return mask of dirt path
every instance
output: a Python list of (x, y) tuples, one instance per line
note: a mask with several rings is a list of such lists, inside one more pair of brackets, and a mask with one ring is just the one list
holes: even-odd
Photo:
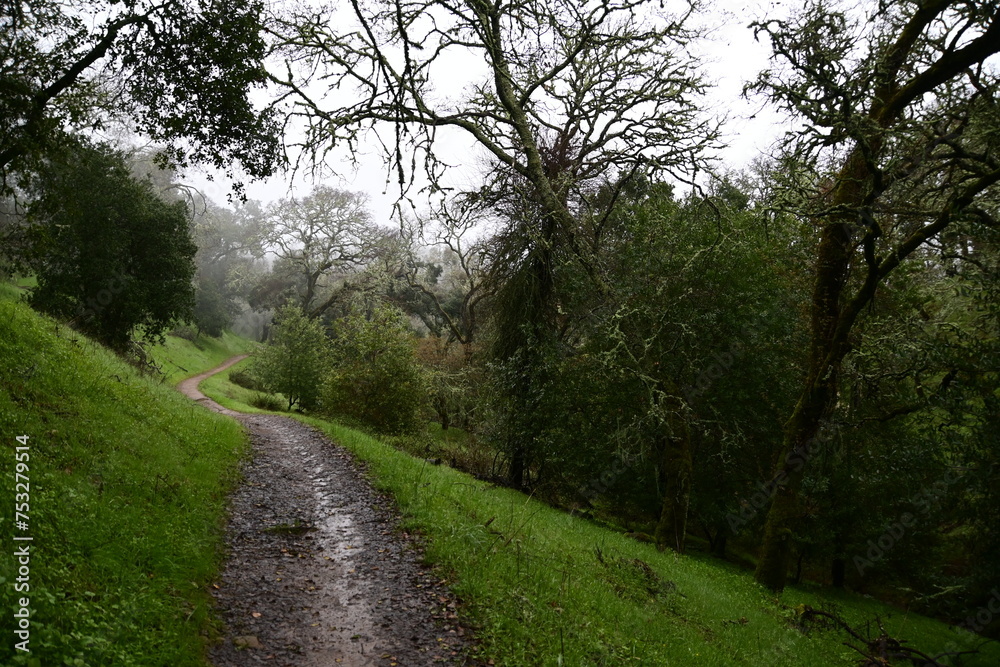
[(225, 408), (199, 391), (199, 384), (206, 379), (229, 368), (247, 357), (249, 355), (238, 355), (227, 360), (218, 366), (210, 370), (182, 381), (178, 384), (177, 388), (181, 393), (215, 411), (224, 414), (235, 417), (239, 417), (243, 414)]
[(239, 418), (250, 434), (254, 456), (243, 467), (243, 483), (231, 497), (227, 541), (229, 556), (214, 596), (227, 629), (226, 639), (210, 651), (210, 660), (218, 667), (257, 665), (292, 665), (305, 667), (470, 664), (464, 630), (456, 624), (455, 602), (442, 581), (420, 565), (421, 552), (412, 538), (399, 530), (393, 501), (372, 489), (361, 465), (346, 451), (315, 430), (293, 419), (271, 414), (244, 414), (225, 409), (196, 390), (199, 381), (243, 358), (238, 356), (213, 370), (179, 384), (181, 391), (209, 408)]

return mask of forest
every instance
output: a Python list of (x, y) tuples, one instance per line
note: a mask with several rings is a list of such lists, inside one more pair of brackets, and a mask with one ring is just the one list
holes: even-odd
[[(738, 564), (769, 592), (805, 582), (867, 594), (993, 638), (1000, 631), (1000, 240), (1000, 3), (951, 0), (808, 1), (740, 22), (772, 52), (766, 68), (744, 84), (743, 96), (786, 119), (770, 150), (741, 165), (726, 162), (726, 112), (710, 100), (711, 81), (696, 47), (708, 38), (709, 5), (645, 0), (361, 0), (340, 4), (199, 0), (68, 2), (29, 0), (0, 6), (0, 274), (29, 278), (27, 301), (149, 370), (147, 347), (166, 336), (220, 336), (228, 329), (262, 343), (249, 367), (230, 376), (264, 409), (323, 416), (379, 436), (400, 450), (511, 489), (668, 551), (703, 553)], [(371, 153), (382, 159), (386, 187), (398, 197), (390, 216), (373, 213), (371, 193), (344, 187), (338, 177)], [(198, 165), (215, 168), (235, 185), (228, 201), (210, 201), (185, 176)], [(254, 195), (266, 177), (300, 185), (267, 202)], [(458, 141), (465, 164), (440, 147)]]

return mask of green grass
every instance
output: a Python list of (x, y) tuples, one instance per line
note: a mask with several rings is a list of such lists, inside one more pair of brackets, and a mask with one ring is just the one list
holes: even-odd
[[(228, 376), (231, 371), (245, 369), (252, 363), (252, 358), (247, 358), (235, 364), (225, 371), (209, 378), (200, 384), (201, 391), (223, 406), (235, 410), (254, 413), (268, 412), (252, 406), (252, 400), (254, 396), (260, 394), (260, 392), (244, 388), (229, 381)], [(288, 404), (280, 394), (276, 394), (283, 406)]]
[(220, 337), (199, 336), (192, 341), (173, 335), (168, 335), (164, 344), (150, 347), (148, 351), (156, 364), (160, 366), (169, 384), (175, 385), (184, 379), (211, 369), (233, 356), (250, 353), (256, 348), (256, 344), (227, 331)]
[(25, 293), (24, 291), (19, 289), (14, 283), (8, 281), (0, 280), (0, 299), (12, 301), (19, 300)]
[[(968, 640), (938, 621), (905, 612), (861, 596), (813, 587), (793, 587), (777, 598), (760, 588), (745, 570), (710, 557), (673, 555), (554, 509), (512, 490), (494, 487), (445, 466), (434, 466), (362, 433), (318, 419), (295, 417), (324, 431), (368, 463), (375, 484), (395, 497), (404, 515), (405, 528), (427, 537), (427, 560), (437, 566), (464, 602), (461, 612), (477, 628), (484, 658), (491, 658), (499, 665), (521, 666), (536, 665), (856, 665), (859, 655), (842, 644), (849, 637), (833, 631), (802, 632), (798, 627), (800, 605), (833, 608), (855, 626), (880, 616), (893, 636), (913, 641), (917, 647), (934, 654), (953, 641), (963, 649), (971, 648)], [(221, 376), (201, 390), (234, 410), (247, 409), (238, 391)], [(963, 665), (1000, 665), (1000, 651), (995, 644), (984, 647), (982, 656), (966, 656)]]
[[(0, 644), (0, 665), (204, 665), (206, 638), (214, 633), (209, 588), (219, 569), (226, 495), (236, 480), (238, 461), (247, 452), (245, 438), (236, 422), (202, 409), (163, 384), (144, 378), (98, 345), (15, 302), (11, 289), (0, 286), (0, 449), (3, 454), (0, 521), (9, 556), (0, 560), (0, 605), (9, 619), (19, 596), (31, 598), (31, 654), (15, 653), (10, 632)], [(14, 593), (12, 546), (14, 495), (15, 435), (29, 436), (30, 519), (31, 551), (29, 593)]]

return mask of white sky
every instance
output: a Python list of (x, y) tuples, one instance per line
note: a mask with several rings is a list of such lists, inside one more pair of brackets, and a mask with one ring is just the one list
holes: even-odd
[[(711, 115), (727, 118), (724, 128), (726, 148), (720, 156), (729, 168), (742, 168), (760, 154), (765, 153), (784, 129), (781, 117), (759, 101), (747, 101), (741, 95), (743, 86), (767, 65), (770, 51), (767, 43), (756, 43), (748, 26), (754, 19), (784, 15), (797, 4), (756, 0), (723, 0), (715, 3), (699, 19), (699, 23), (711, 28), (708, 38), (693, 46), (694, 53), (703, 59), (705, 77), (714, 84), (708, 95), (706, 111)], [(398, 189), (391, 183), (386, 186), (386, 170), (374, 142), (359, 159), (360, 165), (356, 171), (345, 160), (342, 164), (330, 163), (337, 175), (324, 178), (324, 182), (336, 187), (368, 193), (374, 219), (383, 224), (389, 224), (393, 205), (398, 197)], [(471, 142), (454, 133), (436, 144), (438, 153), (447, 163), (463, 165), (448, 176), (454, 186), (472, 185), (478, 176), (477, 151)], [(299, 196), (309, 193), (314, 183), (307, 174), (280, 174), (264, 182), (246, 182), (247, 198), (268, 202), (291, 195)], [(208, 198), (223, 205), (231, 191), (229, 182), (221, 176), (210, 182), (205, 171), (191, 168), (183, 180), (203, 191)]]

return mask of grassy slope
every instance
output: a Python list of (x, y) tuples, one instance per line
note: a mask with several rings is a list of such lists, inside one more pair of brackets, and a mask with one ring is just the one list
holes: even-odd
[(226, 331), (220, 338), (200, 336), (193, 341), (171, 335), (167, 336), (164, 344), (150, 347), (148, 351), (150, 355), (165, 375), (168, 383), (174, 386), (186, 378), (213, 368), (233, 356), (249, 353), (255, 348), (257, 344)]
[(255, 413), (266, 412), (251, 405), (252, 397), (259, 393), (234, 384), (228, 380), (229, 372), (246, 369), (253, 360), (249, 358), (239, 362), (223, 373), (211, 377), (201, 383), (200, 387), (203, 393), (209, 395), (221, 405), (238, 411)]
[[(205, 635), (212, 634), (209, 588), (219, 565), (222, 521), (227, 491), (235, 481), (238, 460), (246, 451), (245, 439), (237, 423), (205, 411), (160, 382), (145, 379), (96, 344), (13, 301), (18, 291), (0, 284), (0, 445), (4, 483), (0, 488), (0, 523), (7, 545), (11, 545), (15, 435), (30, 436), (31, 533), (31, 655), (14, 655), (10, 634), (0, 644), (0, 664), (75, 665), (203, 665)], [(0, 607), (10, 611), (14, 605), (12, 558), (0, 558)]]
[[(428, 536), (428, 558), (454, 579), (453, 586), (466, 603), (465, 612), (479, 629), (485, 655), (502, 665), (845, 665), (855, 664), (859, 655), (841, 644), (847, 637), (830, 631), (805, 634), (795, 627), (798, 605), (833, 605), (855, 625), (879, 615), (892, 635), (913, 640), (918, 647), (935, 654), (953, 640), (962, 649), (971, 648), (967, 640), (937, 621), (897, 610), (861, 596), (810, 587), (789, 588), (779, 600), (759, 588), (747, 572), (713, 558), (668, 554), (548, 507), (514, 491), (493, 487), (449, 468), (429, 465), (356, 431), (320, 420), (298, 417), (328, 433), (368, 463), (377, 485), (395, 495), (406, 518), (406, 527)], [(220, 376), (202, 385), (203, 392), (234, 409), (246, 409), (239, 390)], [(965, 665), (1000, 665), (1000, 651), (994, 643), (982, 655), (966, 657)]]

